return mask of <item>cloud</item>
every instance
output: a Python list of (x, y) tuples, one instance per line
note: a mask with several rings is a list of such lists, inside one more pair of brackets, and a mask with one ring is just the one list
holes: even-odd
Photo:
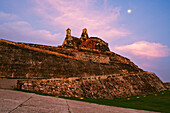
[(56, 45), (61, 43), (61, 39), (64, 38), (59, 34), (50, 34), (52, 33), (46, 30), (36, 30), (32, 28), (30, 24), (24, 21), (14, 21), (16, 22), (11, 22), (5, 23), (0, 25), (0, 36), (1, 38), (5, 38), (16, 41), (21, 41), (33, 43), (38, 43), (47, 44)]
[(142, 57), (144, 57), (148, 59), (157, 58), (166, 57), (170, 55), (170, 49), (166, 46), (159, 43), (153, 43), (145, 41), (138, 41), (140, 42), (136, 42), (132, 44), (128, 45), (121, 46), (117, 46), (115, 47), (115, 51), (119, 52), (120, 53), (124, 53), (131, 54), (135, 56)]
[(16, 15), (3, 12), (0, 12), (0, 22), (3, 22), (13, 20), (18, 19), (18, 17)]
[[(126, 36), (130, 34), (130, 32), (125, 28), (118, 25), (118, 22), (121, 8), (119, 7), (115, 7), (107, 6), (107, 2), (106, 0), (99, 4), (97, 0), (81, 0), (83, 1), (75, 0), (36, 0), (34, 1), (32, 0), (33, 3), (36, 3), (34, 9), (30, 9), (30, 11), (32, 11), (37, 14), (40, 18), (39, 22), (43, 26), (45, 26), (50, 29), (50, 31), (48, 30), (36, 29), (29, 23), (20, 19), (22, 19), (21, 14), (20, 16), (3, 12), (0, 12), (0, 37), (3, 38), (8, 38), (9, 40), (29, 42), (34, 43), (38, 43), (54, 45), (60, 44), (63, 42), (64, 38), (65, 32), (64, 32), (68, 27), (72, 29), (72, 35), (80, 37), (80, 35), (82, 31), (82, 29), (86, 27), (88, 30), (89, 36), (96, 36), (100, 37), (106, 41), (112, 41), (118, 38), (126, 37)], [(53, 33), (53, 34), (50, 32), (61, 32), (59, 33)], [(29, 20), (30, 23), (33, 20)], [(27, 20), (30, 18), (26, 19)]]
[(34, 9), (35, 12), (40, 16), (44, 18), (44, 22), (48, 22), (48, 24), (54, 27), (59, 28), (63, 30), (67, 29), (69, 26), (72, 30), (74, 34), (80, 36), (81, 30), (85, 27), (88, 29), (89, 33), (103, 38), (107, 40), (112, 40), (116, 38), (125, 37), (130, 34), (130, 32), (124, 28), (121, 27), (117, 25), (116, 24), (120, 15), (120, 12), (121, 8), (119, 7), (112, 7), (106, 6), (106, 1), (104, 1), (103, 5), (97, 5), (98, 1), (94, 0), (95, 1), (89, 0), (56, 0), (36, 0), (37, 5)]

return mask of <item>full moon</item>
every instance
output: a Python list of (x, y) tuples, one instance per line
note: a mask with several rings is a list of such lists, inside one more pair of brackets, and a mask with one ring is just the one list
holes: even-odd
[(128, 13), (130, 14), (132, 11), (131, 9), (128, 9), (127, 12)]

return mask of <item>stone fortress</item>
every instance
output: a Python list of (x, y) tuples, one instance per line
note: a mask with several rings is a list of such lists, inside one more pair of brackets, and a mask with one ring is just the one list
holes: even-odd
[(85, 27), (83, 30), (80, 38), (75, 37), (71, 36), (71, 29), (68, 28), (66, 31), (66, 37), (62, 45), (62, 47), (70, 48), (79, 49), (86, 49), (94, 51), (101, 51), (103, 52), (110, 51), (108, 47), (108, 43), (105, 42), (101, 39), (97, 37), (91, 37), (89, 38), (87, 31), (87, 30)]
[(1, 39), (0, 40), (0, 50), (1, 54), (0, 65), (0, 77), (11, 78), (16, 78), (27, 79), (25, 80), (19, 80), (16, 86), (17, 89), (24, 90), (33, 91), (41, 93), (59, 96), (74, 97), (101, 98), (113, 99), (115, 98), (149, 94), (155, 92), (159, 92), (167, 89), (161, 80), (153, 73), (147, 72), (141, 69), (130, 60), (127, 58), (110, 51), (107, 43), (101, 39), (96, 37), (89, 37), (86, 28), (84, 28), (80, 38), (75, 37), (71, 36), (71, 30), (68, 28), (66, 31), (66, 36), (62, 46), (56, 47), (36, 44), (22, 43), (18, 43)]

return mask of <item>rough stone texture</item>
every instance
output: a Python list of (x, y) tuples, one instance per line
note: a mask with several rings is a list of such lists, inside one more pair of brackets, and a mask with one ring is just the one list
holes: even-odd
[[(17, 43), (0, 39), (0, 44), (0, 77), (21, 78), (56, 78), (59, 80), (49, 81), (45, 80), (28, 81), (24, 81), (18, 84), (19, 89), (34, 91), (55, 95), (68, 96), (78, 97), (99, 98), (111, 98), (124, 97), (145, 94), (162, 91), (166, 89), (157, 76), (153, 73), (145, 72), (128, 59), (124, 57), (112, 52), (86, 51), (71, 49), (66, 49), (58, 47), (54, 47), (41, 45), (22, 43)], [(69, 78), (71, 77), (77, 77), (75, 78)], [(101, 76), (106, 75), (108, 76)]]
[(131, 109), (118, 107), (109, 106), (83, 102), (71, 100), (64, 99), (53, 97), (38, 95), (32, 93), (18, 92), (19, 91), (6, 90), (0, 89), (0, 113), (155, 113), (155, 112), (140, 110)]
[(66, 31), (66, 36), (64, 41), (62, 45), (63, 48), (73, 48), (77, 50), (81, 49), (85, 50), (88, 49), (90, 51), (101, 51), (103, 52), (110, 51), (108, 45), (108, 43), (107, 43), (101, 39), (97, 37), (91, 37), (89, 38), (87, 31), (87, 29), (85, 28), (83, 29), (81, 37), (79, 38), (72, 36), (71, 35), (71, 29), (68, 28)]
[(166, 88), (169, 90), (170, 90), (170, 82), (166, 82), (168, 83), (164, 83)]
[(107, 56), (102, 56), (90, 54), (82, 52), (73, 52), (71, 53), (75, 55), (74, 56), (80, 60), (87, 61), (95, 62), (100, 63), (105, 63), (109, 64), (110, 60), (111, 59)]
[(79, 45), (82, 43), (80, 39), (76, 37), (70, 36), (66, 36), (64, 41), (62, 45), (63, 48), (71, 48), (78, 49)]
[[(104, 41), (97, 37), (90, 37), (90, 38), (81, 43), (79, 46), (80, 49), (89, 49), (91, 51), (95, 51), (93, 50), (98, 51), (102, 51), (103, 52), (110, 51), (108, 47), (108, 43), (104, 42)], [(83, 47), (85, 48), (82, 48)]]
[[(80, 51), (66, 49), (41, 45), (30, 44), (22, 43), (17, 43), (4, 40), (0, 40), (0, 75), (1, 77), (26, 78), (41, 78), (62, 77), (87, 76), (96, 75), (104, 75), (118, 73), (134, 73), (143, 72), (143, 70), (139, 68), (128, 59), (114, 53), (108, 53), (109, 55), (105, 54)], [(86, 61), (83, 61), (81, 57), (76, 56), (76, 54), (89, 54), (86, 58), (85, 57)], [(110, 60), (109, 64), (108, 62), (108, 56)], [(88, 56), (92, 56), (89, 59)], [(101, 62), (105, 62), (106, 63), (101, 63)], [(97, 57), (98, 54), (98, 59)]]
[(87, 31), (87, 29), (85, 27), (82, 32), (80, 40), (83, 42), (84, 41), (88, 39), (89, 37)]
[(77, 97), (98, 98), (102, 98), (111, 99), (125, 97), (140, 95), (144, 95), (165, 90), (166, 90), (165, 86), (164, 85), (158, 77), (153, 73), (143, 72), (144, 73), (132, 74), (115, 74), (100, 76), (82, 77), (78, 77), (63, 79), (63, 78), (36, 80), (31, 80), (19, 81), (17, 87), (18, 89), (22, 90), (26, 90), (33, 91), (45, 94), (49, 94), (53, 95), (71, 97)]

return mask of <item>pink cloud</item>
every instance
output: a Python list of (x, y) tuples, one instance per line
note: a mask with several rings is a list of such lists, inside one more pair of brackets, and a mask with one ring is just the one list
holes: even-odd
[(8, 21), (11, 20), (18, 19), (18, 17), (16, 15), (3, 12), (0, 12), (0, 22)]
[(3, 38), (7, 38), (11, 40), (20, 41), (24, 41), (32, 43), (37, 43), (48, 44), (52, 44), (57, 46), (57, 45), (61, 43), (63, 36), (62, 38), (61, 34), (53, 34), (47, 30), (37, 30), (32, 28), (30, 24), (24, 21), (17, 21), (15, 22), (10, 22), (2, 24), (1, 23), (0, 30), (0, 37)]
[(135, 56), (141, 57), (145, 57), (149, 59), (153, 58), (157, 58), (166, 57), (170, 55), (170, 49), (166, 46), (159, 43), (153, 43), (145, 41), (138, 41), (140, 42), (136, 42), (132, 44), (128, 45), (121, 46), (117, 46), (115, 47), (115, 51), (119, 52), (120, 53), (127, 53), (127, 54), (129, 53)]
[(37, 6), (35, 7), (34, 11), (36, 11), (38, 15), (44, 18), (44, 22), (48, 22), (48, 24), (54, 27), (63, 29), (64, 30), (69, 27), (73, 30), (73, 34), (80, 36), (80, 35), (82, 28), (86, 27), (88, 29), (89, 33), (100, 37), (105, 38), (105, 40), (112, 40), (118, 37), (124, 37), (130, 34), (130, 32), (124, 28), (120, 27), (119, 28), (116, 24), (120, 15), (120, 7), (110, 7), (106, 6), (106, 0), (101, 9), (94, 9), (95, 2), (97, 2), (98, 1), (86, 0), (56, 0), (36, 0), (36, 2)]

